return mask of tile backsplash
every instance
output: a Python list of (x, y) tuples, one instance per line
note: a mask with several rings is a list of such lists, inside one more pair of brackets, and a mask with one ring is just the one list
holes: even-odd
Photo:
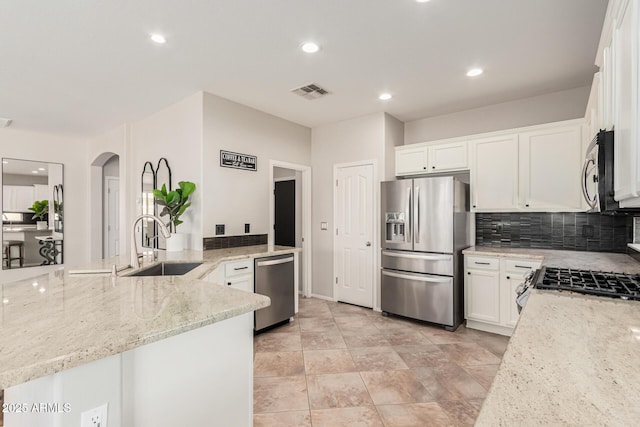
[(247, 246), (267, 244), (268, 238), (268, 234), (256, 234), (254, 235), (222, 236), (220, 237), (205, 237), (203, 240), (203, 250), (218, 249), (240, 247)]
[(579, 213), (495, 213), (485, 214), (476, 214), (476, 245), (481, 246), (569, 250), (611, 252), (626, 252), (628, 243), (633, 241), (633, 216), (622, 216)]

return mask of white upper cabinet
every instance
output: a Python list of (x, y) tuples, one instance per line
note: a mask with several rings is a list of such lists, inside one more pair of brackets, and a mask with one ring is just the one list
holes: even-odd
[(519, 134), (519, 207), (524, 210), (543, 211), (582, 211), (582, 198), (580, 184), (580, 175), (582, 163), (582, 150), (581, 129), (580, 125), (561, 127), (552, 127), (531, 132), (527, 132)]
[(638, 131), (639, 109), (638, 110), (639, 60), (638, 52), (640, 41), (639, 9), (638, 1), (628, 1), (621, 1), (617, 16), (614, 20), (612, 50), (613, 62), (613, 121), (615, 133), (614, 138), (615, 149), (614, 158), (614, 185), (615, 199), (621, 202), (621, 206), (637, 206), (640, 193), (640, 174), (638, 170), (640, 166), (640, 155)]
[(396, 176), (401, 176), (450, 171), (464, 170), (469, 168), (468, 151), (468, 144), (465, 140), (458, 142), (430, 145), (409, 145), (395, 148), (396, 162)]
[(411, 146), (405, 146), (395, 148), (395, 156), (396, 176), (410, 175), (415, 174), (425, 174), (428, 170), (428, 147), (424, 146), (417, 147)]
[(436, 172), (460, 170), (464, 170), (469, 168), (468, 153), (469, 150), (467, 141), (460, 142), (434, 145), (429, 146), (428, 156), (429, 162), (429, 172)]
[(514, 211), (518, 210), (518, 137), (516, 133), (497, 137), (478, 139), (471, 142), (472, 157), (471, 172), (471, 199), (473, 211), (484, 212)]
[(29, 209), (33, 204), (35, 200), (34, 195), (34, 186), (4, 185), (3, 188), (3, 211), (8, 212), (30, 212)]

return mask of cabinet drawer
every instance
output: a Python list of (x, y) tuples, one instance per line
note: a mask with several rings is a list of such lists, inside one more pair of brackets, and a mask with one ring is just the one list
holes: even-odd
[(469, 269), (499, 270), (499, 258), (493, 258), (473, 256), (465, 256), (466, 260), (466, 268)]
[(225, 277), (227, 278), (239, 275), (253, 273), (254, 259), (246, 259), (239, 261), (233, 262), (229, 262), (225, 264)]
[(539, 269), (542, 261), (534, 260), (512, 259), (505, 259), (505, 271), (508, 272), (522, 273), (525, 274), (529, 271)]

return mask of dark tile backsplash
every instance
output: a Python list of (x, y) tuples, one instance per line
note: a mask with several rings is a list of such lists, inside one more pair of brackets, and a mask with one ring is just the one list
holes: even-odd
[(633, 216), (619, 216), (579, 213), (496, 213), (486, 214), (476, 214), (476, 245), (480, 246), (568, 250), (614, 252), (626, 253), (628, 243), (633, 241)]
[(227, 236), (221, 237), (209, 237), (203, 238), (203, 246), (204, 250), (230, 248), (256, 245), (267, 244), (268, 236), (267, 234), (258, 234), (254, 235)]

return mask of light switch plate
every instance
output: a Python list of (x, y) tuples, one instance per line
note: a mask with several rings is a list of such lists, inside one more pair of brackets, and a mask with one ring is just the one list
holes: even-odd
[(321, 230), (328, 230), (328, 223), (326, 222), (321, 222), (320, 227)]

